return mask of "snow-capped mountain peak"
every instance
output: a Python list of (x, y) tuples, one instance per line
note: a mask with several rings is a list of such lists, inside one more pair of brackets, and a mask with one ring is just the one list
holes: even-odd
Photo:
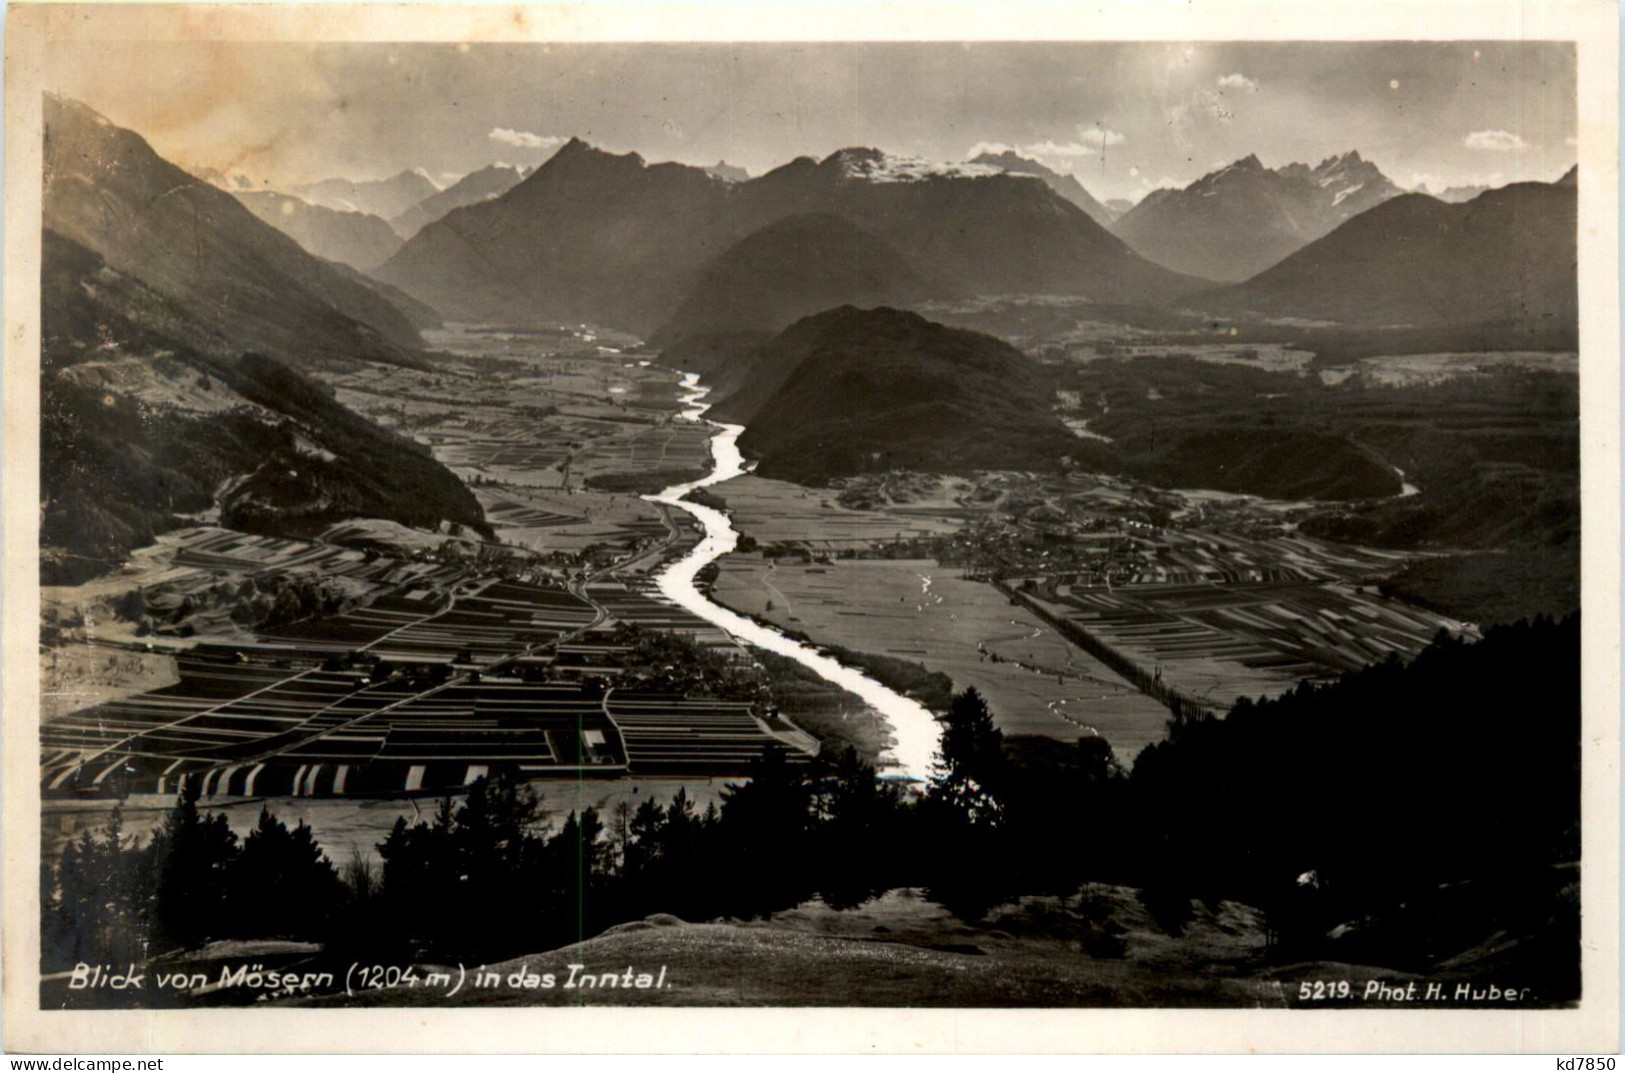
[(860, 147), (839, 150), (825, 159), (820, 166), (838, 168), (844, 179), (876, 183), (916, 182), (939, 178), (981, 178), (1003, 174), (1003, 169), (987, 164), (931, 162), (917, 157), (894, 156), (877, 149)]
[(1375, 165), (1353, 150), (1321, 159), (1320, 164), (1292, 163), (1269, 169), (1251, 154), (1203, 177), (1182, 190), (1150, 195), (1123, 217), (1114, 230), (1137, 251), (1177, 270), (1212, 279), (1237, 280), (1253, 275), (1352, 218), (1403, 192)]
[(1332, 204), (1335, 206), (1341, 205), (1343, 201), (1363, 188), (1365, 183), (1355, 183), (1357, 184), (1340, 189), (1334, 196)]

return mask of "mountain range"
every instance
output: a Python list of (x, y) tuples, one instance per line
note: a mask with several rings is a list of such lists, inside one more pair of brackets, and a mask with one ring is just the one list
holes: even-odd
[(385, 179), (365, 181), (331, 178), (293, 187), (291, 192), (314, 204), (341, 211), (367, 213), (389, 221), (441, 191), (421, 170), (404, 170)]
[(1197, 289), (1201, 283), (1150, 263), (1045, 184), (980, 164), (936, 168), (867, 149), (844, 149), (820, 161), (806, 156), (744, 183), (723, 181), (700, 169), (677, 164), (647, 164), (636, 154), (614, 155), (573, 139), (533, 174), (499, 199), (457, 209), (407, 242), (376, 274), (457, 320), (494, 323), (595, 322), (646, 334), (671, 318), (695, 288), (707, 264), (743, 238), (786, 217), (817, 213), (844, 218), (889, 245), (919, 274), (957, 292), (1062, 294), (1113, 302), (1152, 302)]
[(1074, 176), (1054, 171), (1041, 163), (1022, 156), (1011, 150), (1005, 150), (999, 153), (986, 152), (973, 157), (970, 162), (999, 168), (1009, 173), (1036, 176), (1060, 196), (1077, 206), (1103, 227), (1112, 227), (1121, 215), (1123, 210), (1115, 209), (1095, 198)]
[(1254, 154), (1207, 175), (1185, 188), (1154, 190), (1115, 223), (1114, 233), (1148, 259), (1182, 273), (1225, 282), (1247, 279), (1370, 208), (1404, 192), (1355, 151), (1323, 160), (1319, 165), (1291, 164), (1278, 169), (1267, 169)]
[[(1440, 200), (1450, 203), (1460, 203), (1469, 201), (1493, 188), (1487, 185), (1466, 185), (1464, 186), (1449, 186), (1435, 196)], [(1427, 193), (1426, 189), (1417, 192)]]
[(1577, 320), (1577, 171), (1572, 170), (1556, 183), (1519, 183), (1489, 191), (1457, 205), (1420, 194), (1409, 194), (1386, 201), (1244, 283), (1191, 297), (1192, 306), (1278, 317), (1308, 318), (1369, 327), (1506, 323), (1525, 331), (1572, 324)]
[(387, 221), (371, 214), (337, 210), (309, 203), (299, 198), (267, 190), (233, 191), (234, 196), (259, 218), (295, 240), (308, 252), (327, 260), (340, 262), (364, 271), (377, 267), (398, 250), (403, 241)]
[(708, 166), (703, 169), (709, 174), (729, 182), (741, 182), (748, 181), (751, 176), (744, 168), (728, 164), (725, 160), (719, 160), (716, 164)]
[[(385, 247), (384, 221), (267, 192), (217, 189), (160, 158), (145, 141), (78, 103), (50, 96), (45, 109), (43, 429), (52, 462), (44, 476), (46, 532), (68, 561), (110, 561), (186, 516), (216, 508), (223, 523), (260, 532), (310, 533), (336, 518), (371, 514), (415, 525), (484, 524), (477, 501), (421, 447), (371, 425), (302, 376), (305, 370), (371, 361), (427, 365), (418, 330), (445, 316), (494, 322), (589, 321), (653, 331), (664, 364), (700, 372), (713, 387), (714, 415), (749, 425), (740, 441), (765, 475), (815, 483), (872, 469), (1057, 468), (1067, 459), (1107, 471), (1186, 472), (1221, 457), (1229, 479), (1272, 468), (1281, 449), (1308, 455), (1312, 446), (1269, 436), (1163, 439), (1140, 451), (1132, 427), (1113, 430), (1117, 445), (1078, 438), (1057, 420), (1049, 376), (1002, 340), (934, 323), (898, 307), (1000, 295), (1064, 295), (1120, 305), (1163, 304), (1162, 315), (1315, 320), (1386, 338), (1395, 327), (1474, 338), (1571, 340), (1576, 319), (1576, 171), (1555, 183), (1517, 183), (1455, 204), (1420, 194), (1397, 194), (1357, 153), (1271, 171), (1250, 157), (1158, 202), (1163, 213), (1198, 212), (1213, 235), (1250, 203), (1272, 221), (1296, 203), (1322, 211), (1326, 232), (1244, 281), (1218, 288), (1147, 261), (1039, 174), (1013, 174), (999, 157), (940, 167), (861, 148), (796, 160), (757, 178), (729, 182), (698, 168), (606, 153), (574, 140), (530, 176), (489, 168), (442, 202), (476, 197), (427, 225), (374, 272), (313, 255), (282, 231), (316, 220), (303, 242), (335, 255), (337, 227), (364, 224), (363, 238)], [(1333, 451), (1321, 469), (1340, 472), (1352, 465)]]
[(388, 221), (402, 239), (410, 238), (427, 225), (440, 219), (454, 209), (499, 197), (525, 178), (533, 170), (520, 166), (493, 164), (469, 173), (443, 190), (435, 191)]

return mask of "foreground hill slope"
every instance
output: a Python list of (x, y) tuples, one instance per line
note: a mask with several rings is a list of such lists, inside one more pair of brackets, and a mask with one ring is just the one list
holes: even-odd
[[(467, 988), (452, 998), (384, 991), (314, 1000), (319, 1005), (443, 1002), (455, 1006), (581, 1005), (991, 1007), (1277, 1004), (1282, 987), (1239, 975), (1264, 948), (1261, 913), (1230, 901), (1197, 911), (1181, 939), (1164, 934), (1129, 889), (1090, 884), (1069, 908), (1053, 898), (1030, 898), (1000, 908), (981, 924), (966, 924), (913, 888), (894, 890), (857, 909), (834, 911), (815, 901), (758, 922), (689, 923), (665, 913), (618, 926), (582, 943), (493, 965), (505, 978), (518, 971), (557, 974), (555, 988)], [(571, 963), (597, 973), (668, 968), (663, 989), (563, 989)], [(1084, 939), (1099, 955), (1078, 949)]]
[(1279, 169), (1268, 169), (1253, 155), (1207, 175), (1183, 189), (1153, 191), (1116, 223), (1113, 232), (1150, 260), (1179, 271), (1220, 281), (1244, 281), (1362, 212), (1402, 193), (1375, 165), (1353, 152), (1322, 161), (1319, 165), (1291, 164)]
[(784, 380), (754, 408), (739, 446), (759, 461), (758, 473), (805, 483), (821, 483), (831, 477), (902, 467), (931, 473), (1006, 468), (1056, 469), (1064, 455), (1082, 453), (1083, 444), (1068, 432), (1053, 412), (1053, 391), (1027, 358), (1004, 342), (977, 333), (947, 328), (911, 313), (885, 308), (866, 311), (844, 306), (797, 323), (761, 349), (759, 360)]
[(454, 319), (515, 324), (585, 320), (646, 334), (670, 319), (700, 280), (703, 265), (743, 238), (786, 217), (820, 214), (838, 216), (877, 236), (924, 273), (958, 292), (1067, 294), (1114, 301), (1148, 301), (1190, 291), (1200, 283), (1149, 263), (1041, 182), (983, 166), (942, 169), (889, 157), (873, 149), (846, 149), (820, 161), (804, 157), (755, 179), (733, 183), (681, 164), (647, 164), (635, 154), (613, 155), (573, 139), (532, 175), (499, 198), (453, 211), (409, 241), (378, 273)]
[(483, 528), (483, 514), (472, 494), (422, 447), (373, 426), (287, 366), (257, 354), (238, 355), (231, 339), (84, 246), (47, 229), (42, 253), (41, 480), (42, 575), (48, 583), (79, 580), (118, 565), (126, 553), (194, 516), (217, 510), (221, 525), (277, 535), (314, 536), (334, 521), (354, 516), (377, 517), (432, 529), (446, 520)]
[[(1177, 926), (1160, 922), (1142, 893), (1127, 887), (1091, 882), (1066, 898), (1029, 895), (997, 907), (981, 922), (967, 924), (911, 887), (893, 890), (855, 909), (835, 910), (816, 900), (756, 922), (689, 923), (664, 913), (611, 928), (592, 940), (492, 965), (504, 984), (489, 989), (464, 988), (449, 998), (417, 987), (337, 995), (296, 1004), (347, 1006), (397, 1005), (498, 1006), (565, 1005), (960, 1007), (1287, 1007), (1295, 1004), (1301, 980), (1348, 978), (1358, 993), (1369, 979), (1475, 981), (1512, 975), (1535, 980), (1554, 921), (1576, 913), (1577, 877), (1573, 869), (1555, 869), (1531, 890), (1495, 883), (1454, 884), (1398, 909), (1362, 919), (1316, 958), (1270, 956), (1267, 913), (1239, 902), (1214, 898), (1188, 902), (1188, 917)], [(572, 964), (579, 975), (623, 974), (628, 966), (653, 975), (665, 968), (664, 988), (565, 987)], [(1394, 953), (1424, 946), (1423, 935), (1433, 938), (1430, 955)], [(548, 973), (556, 975), (552, 989), (538, 986)]]
[(49, 95), (45, 101), (44, 225), (97, 253), (114, 270), (133, 274), (154, 291), (183, 306), (200, 325), (230, 339), (243, 350), (254, 349), (297, 364), (366, 360), (412, 362), (422, 341), (410, 321), (384, 297), (301, 248), (297, 242), (263, 222), (233, 196), (186, 173), (158, 156), (140, 136), (118, 127), (80, 103)]
[(1505, 322), (1514, 325), (1574, 324), (1578, 316), (1576, 189), (1572, 173), (1556, 183), (1520, 183), (1487, 192), (1465, 203), (1451, 204), (1418, 193), (1395, 198), (1357, 217), (1268, 270), (1239, 285), (1192, 297), (1198, 307), (1329, 320), (1358, 325), (1427, 325)]

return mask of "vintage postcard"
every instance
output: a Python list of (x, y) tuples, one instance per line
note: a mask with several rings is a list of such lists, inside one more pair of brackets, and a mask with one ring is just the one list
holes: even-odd
[(1600, 1051), (1618, 1049), (1619, 461), (1617, 7), (1603, 2), (1320, 4), (595, 4), (553, 7), (13, 5), (5, 51), (4, 1044), (12, 1051)]

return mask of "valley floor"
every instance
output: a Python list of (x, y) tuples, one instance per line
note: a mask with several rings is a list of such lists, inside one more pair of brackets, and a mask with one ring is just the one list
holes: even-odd
[(1002, 731), (1013, 735), (1036, 734), (1068, 741), (1093, 734), (1107, 738), (1125, 764), (1146, 745), (1163, 737), (1169, 711), (986, 583), (964, 579), (961, 570), (930, 561), (838, 560), (815, 564), (734, 554), (725, 560), (712, 594), (721, 603), (825, 643), (906, 660), (948, 675), (958, 691), (973, 685), (986, 697)]

